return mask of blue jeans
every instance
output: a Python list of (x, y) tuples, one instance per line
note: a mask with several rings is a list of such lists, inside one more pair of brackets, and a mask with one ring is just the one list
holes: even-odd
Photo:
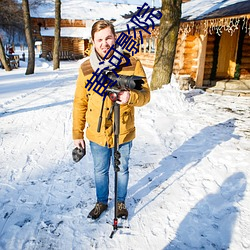
[[(114, 161), (114, 148), (110, 148), (101, 146), (95, 143), (90, 141), (90, 145), (91, 151), (93, 157), (94, 165), (94, 174), (95, 178), (96, 192), (97, 202), (101, 202), (105, 204), (109, 203), (108, 202), (109, 190), (109, 172), (111, 160), (112, 158), (112, 164)], [(117, 201), (124, 202), (127, 194), (127, 190), (129, 175), (128, 164), (130, 155), (130, 151), (132, 146), (132, 141), (126, 143), (119, 145), (119, 151), (121, 155), (120, 161), (121, 163), (119, 166), (120, 170), (118, 173), (118, 186)]]

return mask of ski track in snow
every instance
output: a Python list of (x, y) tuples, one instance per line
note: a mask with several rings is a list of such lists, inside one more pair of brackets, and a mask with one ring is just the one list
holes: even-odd
[[(228, 249), (231, 240), (232, 249), (250, 249), (250, 241), (248, 236), (249, 226), (244, 224), (244, 220), (249, 214), (249, 189), (246, 185), (248, 177), (249, 160), (244, 152), (249, 152), (250, 124), (250, 105), (246, 108), (246, 100), (241, 98), (231, 102), (232, 98), (205, 94), (199, 91), (181, 92), (169, 86), (161, 91), (154, 91), (151, 102), (145, 107), (136, 109), (136, 117), (137, 137), (134, 141), (130, 165), (130, 178), (127, 202), (130, 229), (122, 228), (117, 231), (113, 239), (109, 239), (113, 221), (113, 172), (110, 173), (110, 200), (108, 212), (96, 222), (91, 223), (85, 218), (95, 202), (95, 194), (91, 154), (87, 144), (87, 154), (80, 163), (74, 164), (71, 159), (71, 151), (73, 147), (71, 136), (71, 110), (77, 72), (76, 68), (70, 69), (68, 74), (59, 72), (48, 73), (43, 86), (6, 100), (1, 105), (0, 144), (1, 148), (0, 171), (0, 249), (148, 249)], [(234, 239), (231, 230), (235, 222), (241, 242)], [(236, 156), (240, 159), (238, 166), (232, 165)], [(220, 235), (220, 230), (224, 230), (224, 235)], [(222, 155), (223, 150), (228, 154)]]

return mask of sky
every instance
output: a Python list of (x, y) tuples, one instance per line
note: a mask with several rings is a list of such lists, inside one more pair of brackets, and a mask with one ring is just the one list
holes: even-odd
[[(126, 204), (129, 214), (127, 221), (118, 221), (124, 225), (119, 229), (111, 240), (110, 236), (114, 217), (114, 171), (110, 168), (110, 187), (109, 208), (97, 222), (90, 222), (86, 217), (95, 204), (95, 189), (93, 173), (93, 163), (88, 141), (86, 139), (87, 155), (78, 163), (74, 163), (71, 154), (74, 147), (71, 134), (72, 120), (72, 104), (78, 70), (82, 61), (63, 61), (59, 70), (53, 71), (53, 64), (37, 56), (36, 61), (35, 74), (25, 75), (27, 62), (21, 61), (20, 68), (7, 72), (0, 68), (0, 250), (52, 249), (59, 250), (121, 249), (128, 250), (166, 250), (221, 249), (241, 250), (250, 249), (250, 212), (249, 208), (250, 200), (250, 140), (250, 98), (225, 96), (206, 93), (199, 89), (179, 90), (177, 79), (173, 77), (170, 83), (157, 90), (151, 92), (151, 100), (147, 105), (136, 109), (136, 138), (133, 143), (130, 161), (130, 176)], [(152, 69), (144, 68), (149, 82), (151, 78)]]

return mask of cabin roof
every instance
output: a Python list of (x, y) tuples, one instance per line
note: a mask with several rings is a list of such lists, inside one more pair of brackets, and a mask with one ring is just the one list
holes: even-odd
[[(127, 13), (132, 10), (132, 11), (136, 11), (138, 5), (126, 4), (118, 4), (107, 2), (103, 2), (99, 3), (95, 1), (91, 0), (61, 0), (61, 19), (80, 20), (96, 20), (101, 18), (110, 20), (113, 19), (118, 19), (123, 14)], [(47, 0), (45, 3), (39, 6), (35, 9), (31, 9), (30, 12), (31, 17), (38, 18), (55, 18), (55, 5), (53, 1)]]
[[(123, 1), (127, 4), (115, 3), (120, 1), (105, 0), (94, 1), (92, 0), (62, 0), (61, 9), (61, 15), (62, 19), (94, 20), (102, 18), (105, 19), (118, 19), (127, 14), (127, 18), (137, 11), (137, 7), (140, 6), (140, 0), (135, 1), (135, 4), (128, 4), (129, 1)], [(246, 14), (250, 14), (250, 0), (191, 0), (182, 4), (182, 21), (190, 21), (230, 16)], [(55, 14), (54, 13), (55, 5), (51, 0), (46, 0), (44, 4), (40, 5), (37, 9), (30, 9), (31, 17), (50, 18), (54, 18)], [(142, 0), (142, 4), (147, 1), (150, 6), (150, 1)]]
[[(91, 28), (89, 27), (61, 27), (61, 32), (60, 36), (63, 37), (75, 38), (88, 39), (90, 38)], [(41, 30), (40, 31), (42, 36), (47, 36), (54, 37), (54, 33), (55, 29), (51, 27), (47, 27), (49, 28), (41, 28)]]
[[(182, 22), (195, 21), (225, 17), (232, 16), (238, 16), (248, 14), (250, 14), (250, 0), (192, 0), (182, 4), (182, 13), (181, 20)], [(116, 31), (123, 31), (127, 30), (127, 23), (131, 29), (136, 26), (130, 21), (131, 17), (135, 14), (137, 10), (134, 12), (130, 11), (124, 15), (121, 19), (117, 20), (114, 24), (116, 28)], [(159, 25), (160, 21), (155, 19), (155, 25)], [(160, 8), (155, 8), (155, 11), (160, 10)]]
[(182, 5), (182, 15), (181, 20), (184, 21), (193, 21), (198, 20), (218, 18), (232, 16), (248, 14), (250, 14), (250, 1), (248, 0), (192, 0)]

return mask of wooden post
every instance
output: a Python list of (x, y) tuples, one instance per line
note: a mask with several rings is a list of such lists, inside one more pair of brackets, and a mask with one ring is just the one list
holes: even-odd
[(147, 39), (145, 38), (143, 39), (144, 49), (144, 54), (146, 54), (146, 53)]
[(142, 45), (140, 41), (139, 46), (139, 53), (143, 52), (142, 51)]
[(156, 37), (155, 40), (155, 49), (154, 54), (156, 54), (157, 46), (158, 41), (158, 37)]
[(152, 53), (151, 52), (152, 47), (151, 49), (152, 46), (152, 38), (153, 37), (149, 38), (149, 49), (148, 53)]
[(203, 85), (204, 72), (205, 64), (206, 55), (207, 41), (207, 35), (205, 36), (204, 34), (200, 34), (199, 39), (199, 46), (198, 62), (196, 76), (195, 82), (197, 87), (202, 87)]

